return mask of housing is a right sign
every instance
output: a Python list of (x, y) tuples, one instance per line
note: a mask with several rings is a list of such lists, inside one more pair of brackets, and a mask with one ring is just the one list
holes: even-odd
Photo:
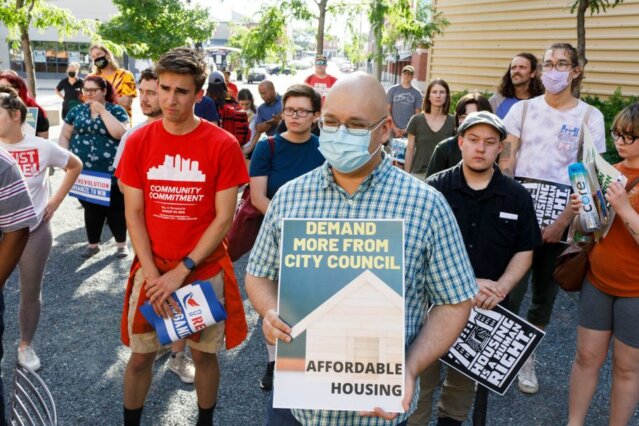
[(545, 334), (544, 332), (511, 312), (498, 305), (492, 310), (474, 308), (464, 329), (449, 351), (440, 360), (491, 390), (501, 395), (505, 393), (524, 363), (533, 352)]

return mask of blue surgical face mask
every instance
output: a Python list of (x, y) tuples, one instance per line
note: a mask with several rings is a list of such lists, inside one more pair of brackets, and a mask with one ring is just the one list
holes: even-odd
[(379, 150), (381, 146), (372, 154), (368, 152), (371, 138), (371, 133), (360, 136), (350, 134), (342, 124), (337, 131), (332, 133), (321, 131), (319, 139), (319, 150), (332, 167), (342, 173), (350, 173), (360, 168), (368, 162)]

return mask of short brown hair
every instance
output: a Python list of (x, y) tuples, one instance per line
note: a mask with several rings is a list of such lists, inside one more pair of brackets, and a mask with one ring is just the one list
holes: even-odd
[(185, 75), (190, 75), (193, 77), (197, 92), (202, 89), (207, 78), (207, 65), (205, 59), (196, 49), (187, 47), (179, 47), (170, 50), (162, 55), (155, 66), (155, 74), (159, 77), (163, 73), (171, 73)]
[(442, 79), (434, 79), (428, 84), (426, 91), (422, 104), (422, 110), (426, 113), (431, 113), (431, 104), (429, 98), (430, 93), (432, 89), (435, 85), (440, 85), (445, 88), (446, 94), (446, 98), (445, 102), (443, 106), (443, 113), (448, 114), (450, 110), (450, 90), (448, 85), (446, 81)]
[(311, 101), (311, 105), (313, 112), (321, 111), (321, 95), (311, 87), (305, 84), (294, 84), (287, 89), (282, 98), (282, 107), (286, 104), (287, 99), (291, 97), (306, 97)]
[(153, 69), (149, 67), (141, 71), (139, 81), (138, 79), (138, 84), (139, 84), (143, 81), (152, 81), (150, 80), (156, 81), (158, 78)]
[(621, 133), (629, 133), (635, 136), (639, 136), (639, 101), (626, 107), (618, 113), (613, 122), (611, 129)]
[(478, 92), (473, 92), (465, 95), (460, 98), (455, 109), (455, 113), (456, 125), (459, 126), (459, 118), (466, 113), (466, 105), (473, 104), (477, 105), (477, 111), (484, 111), (493, 112), (489, 102), (485, 97)]

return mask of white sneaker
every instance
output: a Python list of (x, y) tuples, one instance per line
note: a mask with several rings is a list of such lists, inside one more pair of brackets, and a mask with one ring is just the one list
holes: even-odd
[(39, 358), (36, 354), (31, 346), (25, 346), (24, 348), (18, 351), (18, 362), (23, 366), (35, 371), (39, 370), (41, 367), (41, 362)]
[(535, 394), (539, 391), (539, 386), (535, 370), (535, 354), (533, 353), (526, 361), (522, 367), (518, 375), (518, 386), (520, 390), (524, 393), (529, 394)]
[(184, 352), (180, 352), (170, 356), (168, 364), (168, 369), (178, 375), (182, 382), (190, 384), (194, 382), (195, 367), (191, 359), (185, 356)]

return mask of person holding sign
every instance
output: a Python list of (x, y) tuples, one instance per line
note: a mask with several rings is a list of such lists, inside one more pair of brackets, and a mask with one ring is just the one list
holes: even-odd
[[(27, 107), (12, 88), (0, 86), (0, 147), (4, 148), (14, 157), (24, 176), (34, 205), (38, 221), (30, 227), (29, 239), (18, 264), (20, 276), (20, 297), (19, 318), (20, 340), (18, 351), (18, 362), (35, 371), (41, 367), (41, 362), (31, 345), (39, 321), (42, 304), (41, 297), (42, 281), (52, 243), (52, 236), (50, 222), (53, 215), (73, 185), (82, 170), (82, 164), (79, 158), (51, 141), (30, 135), (25, 135), (22, 126), (27, 116)], [(49, 198), (49, 167), (64, 168), (66, 172), (60, 186), (53, 196)]]
[[(407, 350), (404, 374), (405, 379), (403, 405), (404, 413), (390, 413), (377, 406), (365, 412), (292, 409), (274, 409), (268, 406), (267, 425), (293, 424), (312, 425), (322, 424), (361, 425), (380, 424), (380, 419), (392, 420), (392, 424), (403, 424), (415, 407), (419, 391), (415, 387), (418, 375), (448, 350), (465, 325), (478, 287), (455, 219), (443, 196), (430, 187), (396, 168), (382, 150), (383, 143), (388, 139), (393, 123), (388, 115), (384, 88), (372, 76), (358, 72), (337, 81), (326, 97), (320, 122), (319, 148), (327, 161), (324, 165), (290, 182), (279, 190), (272, 199), (247, 267), (246, 284), (250, 299), (258, 313), (263, 316), (263, 332), (268, 342), (284, 344), (291, 341), (291, 328), (278, 316), (277, 303), (281, 223), (283, 218), (403, 219), (405, 234), (405, 339)], [(426, 320), (426, 305), (434, 305)]]
[[(606, 192), (606, 197), (616, 214), (608, 234), (596, 243), (589, 255), (590, 265), (581, 292), (578, 311), (577, 350), (570, 378), (569, 411), (568, 426), (583, 425), (611, 342), (613, 346), (612, 359), (612, 388), (610, 396), (609, 425), (626, 425), (630, 423), (639, 400), (639, 308), (639, 184), (639, 102), (622, 109), (611, 126), (611, 132), (618, 154), (624, 160), (614, 166), (629, 180), (626, 187), (617, 182), (611, 183)], [(582, 206), (580, 198), (573, 195), (571, 205), (574, 214), (578, 214)]]
[[(108, 224), (117, 244), (116, 257), (128, 257), (128, 250), (126, 244), (126, 223), (124, 215), (124, 200), (113, 174), (114, 170), (113, 163), (119, 141), (128, 128), (129, 118), (122, 106), (114, 104), (115, 94), (110, 83), (98, 76), (91, 75), (86, 77), (82, 91), (87, 102), (68, 112), (58, 140), (61, 147), (68, 148), (81, 159), (84, 165), (84, 170), (91, 173), (82, 174), (81, 180), (87, 181), (88, 190), (99, 189), (104, 191), (106, 200), (89, 197), (80, 198), (80, 202), (84, 209), (84, 217), (88, 243), (81, 255), (85, 258), (90, 258), (100, 251), (99, 244), (105, 220)], [(99, 179), (90, 179), (95, 176)]]
[(207, 63), (196, 49), (180, 47), (171, 50), (160, 57), (154, 70), (158, 78), (158, 95), (163, 117), (139, 129), (129, 136), (117, 172), (125, 197), (126, 217), (136, 255), (132, 265), (126, 291), (121, 326), (121, 341), (132, 350), (124, 378), (124, 425), (139, 425), (152, 377), (153, 364), (160, 345), (155, 329), (145, 319), (139, 309), (147, 299), (157, 314), (165, 318), (181, 315), (171, 294), (178, 289), (199, 280), (209, 282), (227, 314), (228, 318), (187, 337), (195, 368), (195, 387), (199, 411), (197, 425), (212, 425), (217, 396), (220, 374), (216, 353), (223, 348), (225, 337), (227, 350), (238, 345), (246, 338), (247, 329), (242, 301), (231, 261), (228, 255), (224, 238), (232, 222), (237, 198), (238, 186), (249, 182), (241, 149), (234, 137), (213, 124), (194, 115), (194, 105), (203, 95), (202, 88), (206, 80)]
[[(311, 133), (312, 125), (319, 117), (321, 106), (321, 95), (308, 85), (293, 85), (287, 89), (282, 99), (283, 105), (283, 117), (287, 129), (284, 133), (275, 135), (272, 149), (269, 140), (264, 140), (258, 143), (253, 154), (250, 169), (251, 200), (253, 205), (265, 215), (271, 200), (280, 187), (287, 182), (312, 170), (324, 163), (324, 158), (318, 150), (319, 143), (317, 137)], [(269, 359), (265, 375), (260, 382), (261, 389), (269, 390), (272, 388), (273, 372), (275, 361), (275, 349), (273, 345), (267, 344)]]
[[(458, 129), (458, 143), (462, 158), (461, 164), (431, 176), (426, 182), (444, 195), (453, 210), (461, 231), (480, 290), (473, 301), (476, 307), (492, 310), (498, 303), (507, 307), (508, 294), (518, 283), (532, 264), (533, 250), (541, 244), (541, 235), (530, 195), (523, 186), (511, 178), (503, 175), (495, 163), (503, 147), (503, 141), (507, 135), (505, 126), (497, 116), (487, 111), (469, 113)], [(475, 382), (456, 370), (448, 368), (438, 407), (438, 425), (461, 425), (466, 418), (475, 396)], [(429, 423), (433, 391), (439, 382), (441, 363), (437, 361), (421, 375), (420, 409), (409, 420), (409, 425), (421, 425)], [(486, 388), (477, 394), (485, 403), (475, 405), (474, 425), (485, 424), (487, 396)]]
[(0, 73), (0, 85), (8, 85), (17, 91), (19, 96), (28, 108), (37, 108), (37, 114), (35, 124), (35, 135), (44, 139), (48, 139), (49, 135), (49, 129), (50, 125), (45, 111), (29, 94), (26, 84), (23, 79), (18, 76), (13, 70), (6, 70)]
[[(517, 314), (528, 287), (529, 277), (532, 284), (532, 299), (527, 318), (529, 322), (541, 329), (545, 328), (549, 323), (558, 287), (552, 277), (556, 259), (566, 246), (561, 243), (574, 216), (568, 203), (570, 182), (567, 170), (569, 164), (577, 161), (583, 142), (582, 127), (588, 127), (598, 152), (605, 152), (604, 120), (600, 111), (573, 96), (573, 91), (580, 87), (584, 72), (579, 65), (577, 50), (569, 43), (556, 43), (545, 52), (542, 64), (542, 81), (545, 87), (545, 94), (529, 100), (523, 100), (513, 105), (503, 121), (509, 133), (498, 162), (504, 175), (516, 177), (531, 193), (542, 232), (543, 245), (535, 249), (531, 271), (512, 292), (510, 302), (512, 312)], [(531, 356), (520, 372), (517, 380), (520, 391), (529, 394), (538, 393), (539, 385), (535, 369), (535, 357)]]

